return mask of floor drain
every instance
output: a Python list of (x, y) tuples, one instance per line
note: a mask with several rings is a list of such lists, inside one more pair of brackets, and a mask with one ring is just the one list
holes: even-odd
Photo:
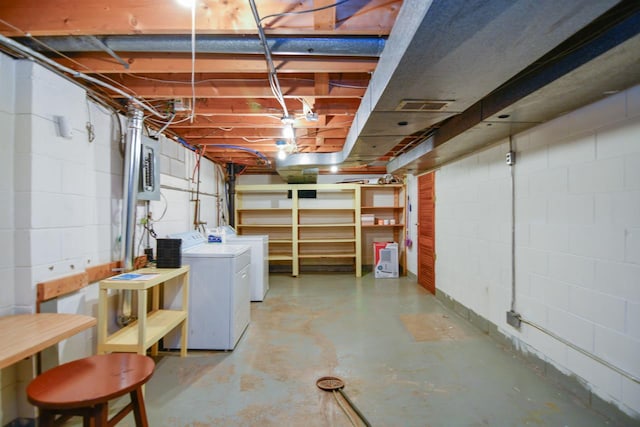
[[(317, 387), (325, 391), (329, 391), (333, 392), (335, 397), (336, 392), (339, 392), (346, 401), (367, 427), (371, 427), (371, 425), (365, 417), (342, 390), (345, 385), (343, 380), (337, 377), (327, 376), (318, 379), (316, 382)], [(352, 424), (356, 425), (355, 424), (350, 415), (345, 411), (351, 420)], [(338, 401), (339, 405), (341, 403)]]

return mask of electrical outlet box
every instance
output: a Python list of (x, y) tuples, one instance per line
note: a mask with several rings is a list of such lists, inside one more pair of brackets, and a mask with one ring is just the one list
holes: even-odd
[(521, 326), (521, 315), (511, 310), (506, 312), (506, 317), (507, 323), (513, 327), (519, 329)]
[(514, 164), (515, 164), (515, 152), (513, 151), (509, 151), (506, 155), (506, 164), (510, 166)]

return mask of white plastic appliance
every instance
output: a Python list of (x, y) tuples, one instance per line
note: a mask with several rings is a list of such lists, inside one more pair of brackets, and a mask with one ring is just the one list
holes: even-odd
[(249, 245), (251, 248), (251, 301), (263, 301), (269, 288), (269, 275), (268, 252), (268, 235), (239, 235), (226, 231), (225, 236), (225, 244), (238, 244)]
[[(190, 265), (189, 306), (188, 326), (189, 332), (187, 348), (191, 349), (214, 350), (233, 350), (250, 322), (250, 263), (251, 257), (249, 245), (228, 245), (207, 243), (206, 238), (196, 231), (171, 235), (170, 238), (182, 238), (182, 265)], [(165, 338), (165, 348), (179, 348), (179, 331), (174, 331)], [(165, 301), (171, 301), (172, 297), (168, 295)]]

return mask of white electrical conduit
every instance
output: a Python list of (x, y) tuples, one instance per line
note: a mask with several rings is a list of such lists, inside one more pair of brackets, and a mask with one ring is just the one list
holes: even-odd
[(269, 81), (273, 94), (281, 105), (283, 109), (284, 117), (288, 117), (289, 115), (288, 111), (278, 80), (276, 71), (269, 48), (256, 5), (254, 0), (249, 0), (253, 15), (257, 26), (258, 32), (265, 53), (266, 61), (267, 59)]
[[(640, 383), (640, 379), (632, 374), (583, 349), (549, 330), (530, 321), (525, 319), (520, 316), (520, 321), (546, 334), (565, 345), (586, 356), (592, 359), (636, 383)], [(515, 231), (515, 173), (514, 162), (509, 166), (510, 170), (511, 202), (511, 285), (512, 289), (511, 304), (511, 311), (515, 312), (516, 300), (516, 285), (515, 270), (516, 266)], [(511, 135), (509, 138), (509, 152), (514, 156), (513, 145), (513, 139)]]
[(195, 117), (196, 109), (195, 73), (196, 37), (196, 4), (195, 0), (191, 3), (191, 83), (192, 99), (191, 112), (189, 116), (190, 123), (193, 123)]
[[(516, 256), (515, 243), (516, 245), (515, 234), (515, 175), (513, 159), (512, 162), (509, 166), (510, 172), (511, 211), (511, 286), (512, 290), (511, 301), (511, 311), (515, 313), (516, 297), (516, 278), (515, 276), (516, 264), (515, 260)], [(510, 134), (508, 148), (510, 153), (513, 155), (513, 138)]]
[(634, 382), (640, 385), (640, 379), (632, 374), (622, 369), (591, 353), (568, 341), (549, 330), (525, 319), (521, 318), (521, 322), (531, 326), (548, 335), (567, 346), (588, 357), (594, 360)]
[(0, 43), (21, 53), (34, 60), (36, 60), (46, 64), (51, 67), (75, 77), (103, 87), (113, 91), (124, 97), (152, 114), (166, 120), (169, 116), (160, 113), (147, 105), (133, 96), (109, 84), (80, 72), (62, 65), (31, 49), (3, 35), (0, 35)]

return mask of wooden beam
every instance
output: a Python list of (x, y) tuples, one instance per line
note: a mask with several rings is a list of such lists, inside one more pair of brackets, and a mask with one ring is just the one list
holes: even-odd
[[(56, 57), (56, 61), (69, 68), (85, 73), (100, 73), (104, 74), (117, 73), (191, 73), (192, 63), (190, 54), (176, 53), (119, 53), (120, 57), (130, 65), (127, 70), (120, 63), (107, 54), (95, 52), (75, 56), (71, 59)], [(369, 73), (373, 72), (377, 63), (377, 58), (319, 57), (294, 57), (284, 59), (274, 58), (274, 65), (279, 73), (301, 73), (312, 72), (335, 73)], [(224, 73), (267, 73), (267, 67), (265, 59), (259, 56), (220, 56), (204, 55), (196, 55), (195, 72), (201, 73), (214, 71)]]
[[(232, 80), (225, 77), (218, 79), (215, 74), (206, 73), (196, 76), (195, 92), (197, 98), (239, 98), (274, 97), (266, 73), (259, 78), (252, 77), (245, 79), (237, 75)], [(369, 80), (335, 81), (330, 94), (329, 91), (329, 73), (319, 74), (323, 79), (319, 89), (317, 80), (310, 79), (288, 78), (286, 74), (279, 80), (282, 91), (286, 98), (312, 97), (342, 97), (363, 98)], [(113, 80), (127, 87), (139, 97), (159, 99), (187, 98), (192, 96), (190, 76), (180, 74), (171, 76), (163, 74), (164, 81), (157, 80), (152, 77), (144, 77), (123, 74), (119, 76), (113, 76)], [(115, 98), (122, 96), (118, 94), (111, 93)]]
[[(256, 128), (252, 129), (248, 128), (230, 129), (213, 128), (197, 129), (192, 128), (184, 131), (180, 134), (183, 138), (191, 140), (196, 139), (227, 139), (242, 138), (255, 139), (268, 138), (277, 139), (282, 138), (282, 125), (278, 127), (266, 128)], [(300, 138), (307, 137), (315, 137), (320, 134), (324, 137), (341, 138), (346, 138), (348, 131), (348, 127), (336, 128), (326, 128), (322, 129), (312, 128), (301, 128), (295, 127), (296, 137)]]
[[(216, 139), (205, 138), (199, 139), (193, 139), (183, 138), (192, 145), (205, 147), (208, 151), (219, 150), (224, 152), (228, 150), (235, 150), (227, 146), (239, 146), (266, 152), (271, 152), (275, 154), (277, 151), (275, 141), (280, 138), (267, 138), (253, 142), (248, 142), (247, 140), (240, 138)], [(326, 147), (331, 147), (332, 152), (341, 150), (344, 144), (344, 139), (340, 138), (325, 138), (323, 145)], [(297, 146), (303, 146), (316, 147), (316, 136), (302, 137), (296, 138)]]
[[(315, 73), (314, 95), (317, 97), (321, 97), (329, 95), (330, 88), (329, 85), (329, 75), (326, 73)], [(335, 88), (337, 92), (343, 88), (339, 86)]]
[(107, 278), (120, 273), (116, 270), (120, 267), (120, 261), (114, 261), (112, 262), (86, 268), (86, 272), (88, 277), (88, 282), (93, 283), (106, 278)]
[(37, 285), (37, 307), (39, 308), (40, 303), (78, 290), (88, 285), (88, 276), (86, 272), (76, 274), (61, 278), (39, 283)]
[[(0, 2), (0, 17), (23, 32), (28, 32), (34, 36), (91, 34), (95, 35), (118, 34), (191, 34), (191, 10), (181, 6), (174, 0), (135, 1), (125, 0), (67, 0), (61, 1), (21, 0)], [(343, 7), (342, 19), (339, 26), (330, 25), (329, 13), (336, 13), (331, 9), (321, 14), (319, 18), (310, 13), (271, 18), (265, 21), (266, 33), (324, 35), (371, 34), (388, 35), (394, 23), (402, 0), (368, 0), (365, 7), (358, 1), (355, 7)], [(206, 1), (197, 1), (196, 18), (196, 34), (257, 34), (256, 25), (248, 2), (244, 0)], [(309, 10), (308, 2), (284, 0), (259, 0), (258, 5), (261, 17), (284, 12)], [(4, 33), (11, 36), (24, 35), (14, 30), (0, 27)], [(316, 0), (314, 4), (325, 4), (334, 0)]]
[[(186, 121), (181, 122), (180, 119), (188, 117), (180, 115), (176, 117), (177, 123), (170, 126), (170, 128), (175, 130), (201, 128), (254, 128), (257, 126), (265, 128), (276, 128), (280, 129), (282, 125), (280, 118), (266, 115), (254, 115), (224, 114), (198, 115), (197, 112), (193, 123)], [(318, 122), (311, 122), (304, 120), (298, 120), (293, 124), (297, 128), (349, 128), (353, 120), (353, 115), (324, 115), (320, 114)]]
[[(274, 115), (279, 116), (282, 112), (282, 108), (277, 100), (261, 98), (257, 99), (246, 99), (236, 100), (224, 99), (198, 99), (195, 110), (200, 114), (225, 114), (236, 115), (240, 114), (253, 115)], [(316, 100), (314, 110), (317, 114), (340, 115), (354, 115), (360, 104), (360, 99), (354, 98), (335, 98), (327, 99), (321, 98)], [(302, 106), (299, 101), (287, 99), (286, 101), (289, 112), (294, 115), (303, 113)]]
[(314, 29), (318, 30), (333, 31), (336, 25), (336, 9), (328, 6), (334, 4), (334, 0), (314, 0), (313, 3), (314, 9), (319, 9), (324, 7), (329, 7), (327, 8), (314, 12)]

